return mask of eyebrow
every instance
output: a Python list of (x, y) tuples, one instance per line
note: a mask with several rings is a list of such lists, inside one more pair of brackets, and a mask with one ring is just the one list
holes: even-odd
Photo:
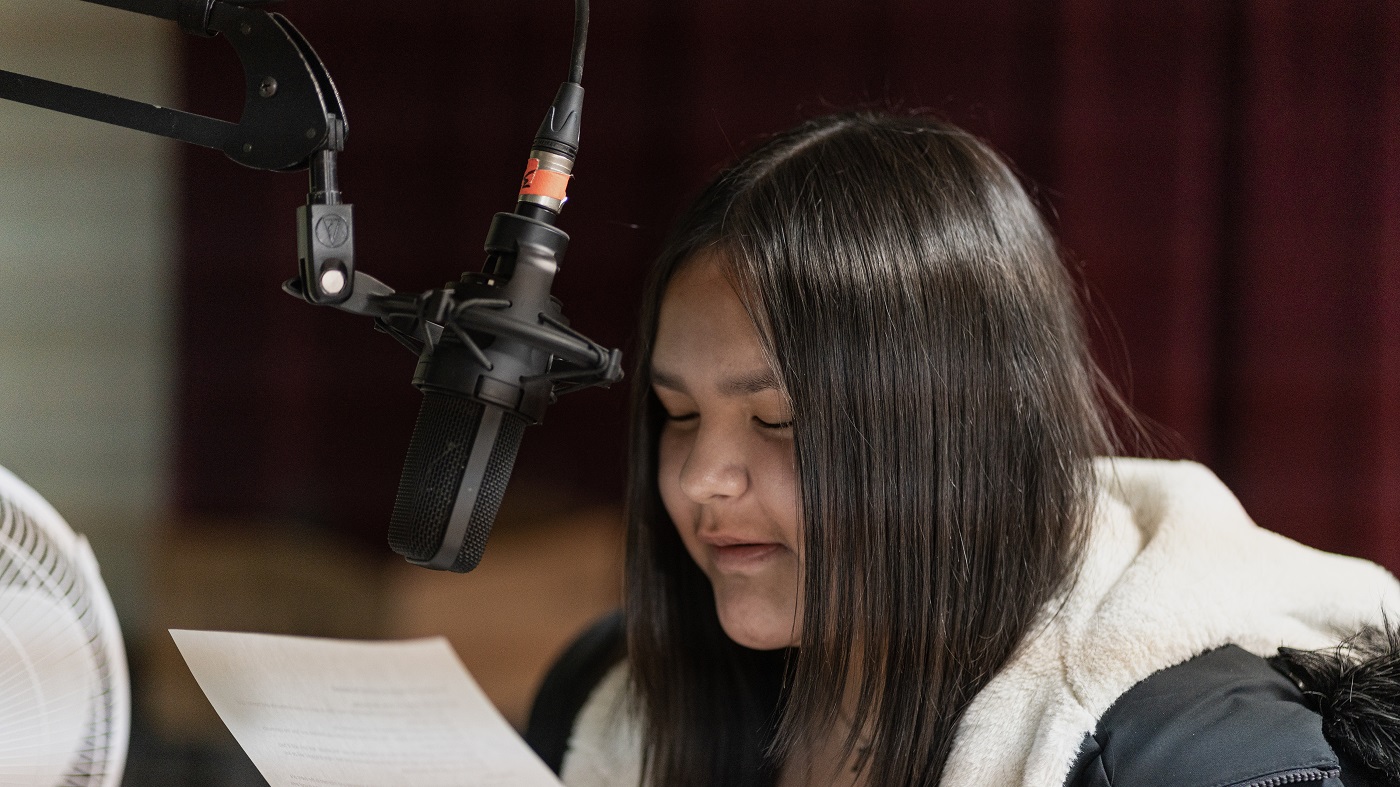
[[(734, 396), (747, 395), (780, 388), (777, 379), (771, 369), (762, 369), (733, 376), (720, 382), (716, 389), (722, 396)], [(652, 368), (651, 381), (653, 385), (683, 392), (688, 390), (678, 377), (662, 370)]]

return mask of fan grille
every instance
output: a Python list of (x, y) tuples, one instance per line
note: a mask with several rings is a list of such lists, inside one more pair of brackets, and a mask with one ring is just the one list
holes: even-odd
[[(118, 717), (123, 711), (116, 674), (125, 666), (113, 664), (105, 643), (104, 619), (93, 599), (105, 598), (105, 588), (92, 588), (81, 566), (75, 563), (72, 554), (53, 541), (46, 529), (15, 501), (0, 495), (0, 589), (5, 591), (0, 620), (7, 620), (21, 612), (16, 606), (34, 598), (50, 601), (53, 607), (67, 611), (72, 619), (55, 622), (49, 647), (63, 648), (75, 640), (84, 653), (49, 653), (60, 658), (76, 656), (97, 667), (91, 681), (77, 690), (85, 691), (86, 721), (70, 763), (55, 784), (65, 787), (99, 787), (109, 782), (110, 771), (124, 767), (125, 741), (119, 740)], [(14, 692), (29, 690), (23, 665), (0, 664), (0, 704)], [(8, 777), (16, 775), (0, 767), (0, 785), (9, 784)], [(76, 637), (72, 626), (75, 621), (78, 628)]]

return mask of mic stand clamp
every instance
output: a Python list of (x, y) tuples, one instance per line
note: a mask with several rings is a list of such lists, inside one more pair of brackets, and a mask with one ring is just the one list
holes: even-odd
[[(310, 158), (309, 165), (311, 186), (307, 204), (297, 208), (299, 279), (303, 284), (302, 297), (310, 303), (320, 305), (335, 305), (347, 301), (353, 293), (355, 284), (353, 205), (343, 203), (338, 184), (337, 155), (340, 148), (329, 146), (319, 150)], [(331, 131), (329, 141), (343, 140), (344, 123), (337, 118), (327, 118)]]

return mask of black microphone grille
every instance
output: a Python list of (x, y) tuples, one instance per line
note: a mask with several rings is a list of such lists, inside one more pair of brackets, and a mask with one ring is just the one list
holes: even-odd
[(509, 479), (526, 421), (514, 413), (464, 398), (425, 391), (423, 404), (412, 436), (388, 532), (390, 548), (412, 562), (458, 572), (470, 571), (479, 562)]
[(456, 572), (465, 572), (474, 569), (482, 557), (486, 542), (504, 496), (527, 422), (516, 414), (502, 410), (497, 433), (492, 443), (485, 471), (480, 477), (478, 493), (462, 544), (448, 570)]

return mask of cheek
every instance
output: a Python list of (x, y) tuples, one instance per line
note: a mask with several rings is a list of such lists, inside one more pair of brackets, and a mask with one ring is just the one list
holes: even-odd
[(688, 535), (689, 528), (683, 527), (693, 519), (695, 507), (682, 491), (680, 485), (680, 477), (689, 453), (689, 440), (686, 435), (678, 433), (674, 430), (663, 428), (658, 447), (657, 478), (658, 489), (666, 511), (678, 528), (689, 549), (691, 546)]
[(770, 444), (760, 455), (760, 459), (750, 468), (755, 487), (762, 499), (762, 505), (769, 517), (779, 528), (787, 543), (800, 557), (803, 553), (800, 498), (791, 443)]

